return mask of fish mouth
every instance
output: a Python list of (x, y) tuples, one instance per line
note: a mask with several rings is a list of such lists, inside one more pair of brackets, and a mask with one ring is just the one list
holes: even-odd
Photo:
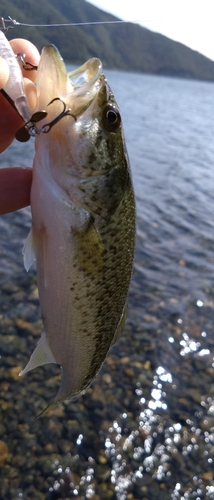
[[(68, 74), (63, 60), (59, 52), (54, 45), (49, 45), (43, 48), (37, 74), (37, 85), (38, 109), (47, 111), (48, 114), (47, 121), (53, 120), (58, 112), (62, 111), (59, 101), (63, 101), (66, 105), (66, 109), (70, 109), (71, 113), (76, 119), (82, 115), (90, 106), (93, 101), (100, 101), (100, 99), (95, 99), (100, 93), (104, 87), (105, 79), (101, 61), (97, 58), (91, 58), (84, 64)], [(54, 105), (49, 106), (53, 101)]]
[(76, 118), (77, 119), (84, 114), (86, 110), (90, 107), (92, 112), (91, 104), (96, 102), (96, 105), (101, 106), (106, 97), (105, 86), (106, 81), (105, 77), (103, 73), (103, 69), (101, 61), (97, 58), (91, 58), (84, 64), (79, 68), (68, 74), (73, 90), (66, 98), (66, 103)]
[(73, 96), (82, 97), (88, 96), (89, 100), (92, 99), (99, 89), (100, 86), (99, 81), (100, 77), (102, 74), (103, 70), (101, 61), (97, 58), (91, 58), (84, 64), (77, 69), (69, 73), (68, 74), (69, 79), (73, 89)]

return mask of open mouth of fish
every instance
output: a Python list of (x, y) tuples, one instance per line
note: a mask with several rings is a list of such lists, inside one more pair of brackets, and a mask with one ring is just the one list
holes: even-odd
[[(48, 133), (53, 126), (58, 124), (60, 120), (67, 116), (73, 117), (78, 126), (84, 127), (84, 122), (90, 127), (89, 114), (92, 121), (98, 108), (102, 108), (103, 104), (107, 101), (110, 90), (104, 75), (101, 61), (97, 58), (91, 58), (84, 64), (68, 74), (65, 65), (58, 51), (54, 46), (50, 45), (43, 49), (38, 69), (37, 82), (38, 110), (43, 110), (48, 114), (42, 122), (42, 126), (38, 130), (37, 135), (41, 132)], [(117, 116), (112, 115), (112, 124)], [(90, 108), (89, 113), (86, 111)]]
[[(16, 139), (21, 142), (25, 142), (29, 140), (30, 136), (36, 137), (42, 133), (49, 133), (61, 120), (67, 116), (71, 117), (77, 122), (77, 127), (84, 127), (84, 123), (90, 126), (89, 114), (86, 112), (90, 107), (90, 117), (92, 121), (98, 108), (102, 108), (103, 104), (107, 101), (111, 92), (103, 72), (102, 63), (98, 58), (91, 58), (84, 64), (77, 69), (68, 73), (65, 65), (58, 50), (52, 44), (43, 49), (37, 73), (37, 99), (38, 109), (16, 134)], [(114, 106), (109, 110), (109, 114), (107, 122), (110, 121), (110, 127), (118, 118), (118, 112), (114, 113)], [(24, 107), (28, 108), (26, 98), (23, 98), (26, 103)], [(20, 109), (16, 109), (20, 114)]]

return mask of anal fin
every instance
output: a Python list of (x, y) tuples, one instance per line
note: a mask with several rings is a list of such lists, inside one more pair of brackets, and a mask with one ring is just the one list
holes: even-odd
[(54, 357), (48, 344), (47, 338), (45, 332), (43, 332), (39, 341), (36, 347), (31, 356), (29, 361), (24, 369), (19, 373), (19, 377), (39, 366), (50, 363), (57, 363), (57, 362)]

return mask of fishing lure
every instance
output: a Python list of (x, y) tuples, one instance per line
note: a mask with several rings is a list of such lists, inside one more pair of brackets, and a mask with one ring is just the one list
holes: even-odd
[[(52, 127), (54, 125), (65, 116), (69, 114), (73, 116), (70, 109), (65, 109), (53, 120), (40, 128), (36, 124), (47, 116), (47, 112), (43, 111), (38, 111), (32, 115), (27, 100), (25, 92), (23, 78), (19, 63), (21, 63), (24, 70), (30, 71), (33, 70), (37, 70), (37, 66), (28, 61), (25, 60), (25, 55), (22, 51), (16, 54), (15, 55), (4, 33), (18, 25), (19, 26), (45, 27), (54, 26), (72, 26), (91, 25), (128, 23), (124, 20), (102, 21), (72, 23), (40, 24), (31, 24), (21, 23), (8, 16), (8, 18), (0, 17), (0, 56), (7, 61), (9, 68), (9, 78), (3, 89), (0, 89), (0, 92), (11, 105), (20, 115), (25, 123), (16, 133), (16, 139), (21, 142), (27, 142), (31, 136), (35, 137), (41, 133), (48, 133)], [(53, 100), (48, 104), (52, 104)]]
[(37, 66), (25, 60), (25, 55), (22, 51), (15, 55), (5, 35), (1, 30), (6, 30), (11, 26), (4, 24), (10, 20), (4, 20), (4, 18), (0, 18), (2, 25), (0, 32), (0, 56), (7, 61), (9, 68), (9, 78), (4, 88), (0, 90), (2, 94), (18, 113), (22, 118), (25, 123), (16, 133), (15, 138), (21, 142), (27, 142), (31, 136), (35, 137), (41, 133), (48, 133), (55, 124), (65, 116), (69, 115), (75, 118), (70, 109), (66, 109), (65, 103), (59, 98), (54, 99), (48, 104), (51, 105), (56, 100), (60, 100), (63, 105), (63, 111), (51, 121), (40, 128), (36, 124), (48, 116), (46, 111), (37, 111), (32, 115), (26, 98), (22, 73), (19, 64), (21, 62), (23, 69), (30, 71), (33, 70), (37, 70)]
[(0, 56), (5, 59), (9, 67), (9, 77), (7, 82), (1, 92), (4, 96), (17, 111), (26, 123), (30, 120), (32, 114), (25, 94), (24, 83), (22, 74), (17, 58), (14, 53), (4, 33), (0, 29)]
[[(25, 54), (21, 52), (15, 55), (5, 35), (1, 30), (7, 30), (10, 26), (5, 24), (8, 20), (4, 20), (4, 18), (0, 18), (2, 25), (0, 32), (0, 56), (5, 59), (9, 67), (9, 78), (3, 89), (0, 90), (2, 94), (18, 113), (22, 118), (25, 123), (16, 133), (16, 139), (21, 142), (25, 142), (29, 140), (31, 136), (35, 137), (40, 133), (48, 133), (54, 124), (66, 115), (71, 114), (70, 109), (66, 110), (63, 102), (63, 111), (54, 119), (40, 128), (36, 124), (47, 116), (47, 112), (43, 111), (37, 111), (32, 115), (25, 93), (23, 78), (19, 63), (20, 62), (25, 70), (33, 70), (37, 69), (37, 66), (25, 60)], [(52, 100), (49, 104), (52, 104)]]

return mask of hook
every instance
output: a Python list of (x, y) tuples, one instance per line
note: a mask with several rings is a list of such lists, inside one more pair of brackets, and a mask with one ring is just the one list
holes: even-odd
[(50, 102), (48, 105), (48, 106), (57, 100), (59, 100), (63, 105), (63, 111), (54, 119), (51, 122), (44, 125), (43, 126), (41, 130), (41, 132), (46, 133), (48, 133), (55, 124), (63, 118), (63, 117), (68, 115), (73, 117), (76, 122), (76, 117), (71, 113), (71, 109), (69, 107), (67, 111), (65, 102), (61, 99), (57, 97), (50, 101)]
[(53, 100), (49, 102), (48, 106), (54, 102), (54, 101), (59, 100), (63, 105), (63, 111), (55, 118), (50, 122), (45, 124), (39, 129), (35, 124), (45, 118), (49, 114), (44, 111), (39, 111), (33, 114), (30, 120), (22, 127), (17, 131), (15, 136), (18, 141), (23, 142), (27, 142), (30, 138), (30, 136), (35, 137), (42, 133), (48, 133), (55, 124), (59, 121), (65, 116), (72, 116), (76, 122), (76, 117), (71, 113), (71, 109), (69, 107), (66, 111), (66, 106), (65, 102), (61, 99), (57, 97), (53, 99)]
[(25, 60), (26, 55), (22, 52), (20, 52), (16, 54), (16, 57), (19, 62), (21, 62), (23, 69), (24, 69), (28, 71), (33, 70), (37, 70), (38, 68), (39, 67)]
[(31, 120), (26, 123), (25, 124), (25, 125), (18, 130), (15, 135), (16, 139), (20, 142), (27, 142), (30, 138), (30, 136), (35, 136), (39, 134), (39, 130), (36, 126), (35, 124), (43, 119), (47, 116), (47, 112), (43, 111), (39, 111), (41, 112), (36, 112), (32, 115)]

